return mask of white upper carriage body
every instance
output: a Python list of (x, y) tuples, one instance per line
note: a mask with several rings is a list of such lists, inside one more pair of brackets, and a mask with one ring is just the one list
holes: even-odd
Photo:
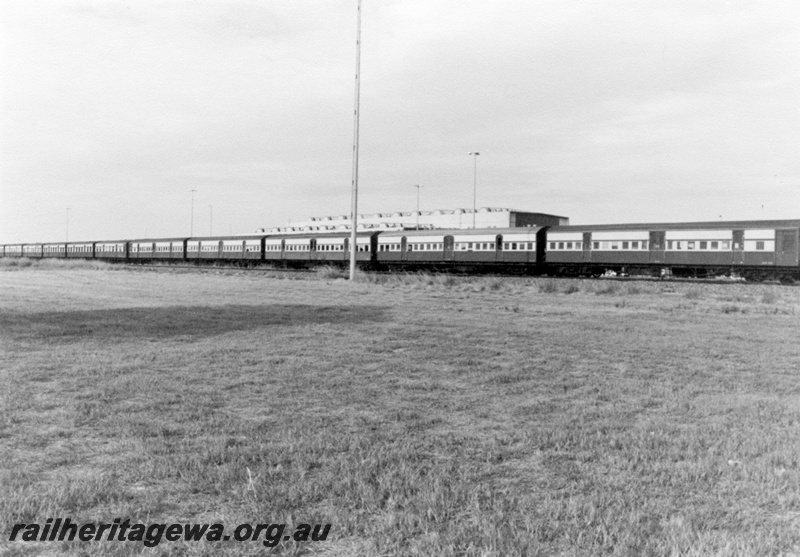
[(156, 241), (155, 244), (155, 252), (170, 252), (172, 249), (172, 242), (168, 241)]
[(317, 240), (317, 251), (344, 251), (345, 239), (341, 237), (337, 237), (335, 238), (321, 238)]
[(242, 252), (243, 246), (243, 242), (240, 238), (239, 240), (222, 240), (222, 248), (224, 252)]
[(79, 244), (68, 244), (68, 251), (73, 252), (83, 252), (92, 251), (92, 243), (83, 243)]
[(109, 253), (117, 253), (124, 252), (124, 243), (120, 242), (98, 242), (95, 248), (96, 252)]
[(582, 250), (584, 234), (581, 232), (548, 232), (547, 236), (548, 248), (551, 251), (559, 251)]
[(502, 247), (504, 251), (536, 251), (536, 232), (509, 232), (504, 234), (503, 235), (503, 245)]
[(368, 237), (357, 237), (356, 240), (357, 251), (362, 252), (366, 252), (370, 251), (371, 243), (371, 238), (367, 236)]
[(265, 241), (265, 251), (270, 252), (279, 252), (282, 250), (283, 242), (281, 239), (274, 239), (267, 238)]
[(611, 231), (593, 232), (591, 237), (592, 241), (591, 249), (603, 251), (610, 250), (647, 250), (650, 234), (648, 230), (621, 230), (619, 231)]
[(744, 230), (744, 241), (743, 246), (736, 246), (734, 240), (734, 231), (730, 229), (692, 230), (666, 231), (665, 236), (668, 251), (688, 250), (709, 251), (725, 251), (733, 249), (744, 249), (744, 251), (775, 251), (775, 229), (750, 229)]
[(548, 232), (547, 239), (549, 242), (553, 242), (582, 241), (584, 234), (583, 232)]
[[(425, 235), (423, 236), (413, 236), (407, 238), (407, 246), (412, 251), (443, 251), (443, 235)], [(396, 238), (392, 238), (394, 241)]]
[(310, 251), (311, 239), (309, 238), (295, 239), (297, 238), (288, 238), (285, 242), (286, 251)]
[(775, 245), (776, 231), (773, 229), (758, 229), (754, 230), (744, 230), (744, 251), (775, 251)]

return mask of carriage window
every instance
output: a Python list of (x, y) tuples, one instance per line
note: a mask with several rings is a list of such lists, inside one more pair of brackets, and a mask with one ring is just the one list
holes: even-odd
[(623, 242), (622, 245), (622, 249), (629, 249), (629, 242)]
[(694, 241), (690, 241), (688, 242), (687, 243), (687, 249), (692, 250), (695, 248), (695, 243)]
[(711, 242), (710, 243), (710, 248), (713, 249), (719, 249), (719, 242), (717, 241), (713, 241)]
[(563, 251), (565, 244), (564, 242), (559, 242), (558, 245), (558, 249)]
[(741, 250), (742, 248), (742, 244), (739, 242), (734, 242), (733, 247), (734, 250)]
[(592, 249), (597, 250), (601, 249), (600, 248), (600, 242), (594, 241), (596, 242), (592, 242)]
[(705, 241), (701, 241), (700, 243), (699, 241), (699, 249), (703, 250), (707, 249), (707, 244), (709, 244)]
[(764, 250), (765, 248), (765, 242), (763, 241), (757, 241), (756, 244), (756, 250)]

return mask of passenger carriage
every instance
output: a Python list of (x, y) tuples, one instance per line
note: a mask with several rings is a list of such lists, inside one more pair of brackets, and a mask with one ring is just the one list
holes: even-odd
[[(157, 260), (183, 260), (185, 256), (185, 238), (162, 238), (158, 239), (150, 239), (132, 240), (127, 243), (128, 254), (128, 258), (132, 260), (144, 261)], [(114, 256), (108, 258), (115, 258), (119, 255), (118, 246), (119, 242), (108, 242), (104, 249), (110, 250), (105, 255)]]
[(129, 259), (137, 261), (149, 260), (152, 259), (155, 252), (155, 245), (154, 240), (141, 239), (143, 240), (133, 240), (129, 242)]
[(153, 242), (153, 254), (152, 256), (154, 260), (184, 260), (185, 256), (186, 238), (165, 238), (163, 239), (158, 239)]
[(402, 231), (383, 233), (378, 239), (377, 262), (387, 264), (441, 264), (445, 266), (458, 264), (477, 265), (516, 265), (525, 264), (537, 266), (539, 245), (537, 238), (543, 229), (539, 226), (511, 229), (444, 230)]
[(283, 258), (285, 239), (281, 237), (270, 236), (265, 238), (263, 251), (264, 261), (269, 262), (280, 262)]
[(126, 260), (128, 257), (128, 247), (129, 243), (125, 241), (102, 241), (98, 242), (95, 242), (94, 254), (94, 258), (105, 260)]
[(66, 244), (62, 242), (63, 243), (48, 243), (42, 244), (42, 256), (46, 258), (66, 258)]
[(22, 244), (10, 244), (4, 246), (3, 253), (4, 257), (23, 257), (24, 245)]
[[(332, 233), (299, 234), (270, 236), (265, 239), (265, 261), (282, 261), (295, 264), (300, 262), (337, 263), (342, 263), (350, 260), (350, 249), (351, 235), (348, 231)], [(357, 233), (356, 244), (356, 261), (363, 262), (374, 262), (374, 254), (377, 249), (378, 232), (364, 231)]]
[(282, 238), (283, 242), (283, 250), (281, 260), (292, 263), (301, 262), (307, 262), (316, 258), (316, 238), (314, 235), (300, 234), (302, 235), (289, 236)]
[(748, 221), (744, 222), (709, 222), (693, 223), (567, 226), (552, 227), (547, 232), (547, 244), (546, 261), (548, 266), (579, 269), (665, 268), (698, 272), (741, 268), (797, 267), (800, 221)]
[(203, 238), (191, 238), (186, 240), (186, 259), (192, 261), (204, 261), (206, 262), (221, 259), (222, 247), (222, 240), (217, 237), (205, 237)]
[(90, 259), (94, 258), (94, 242), (71, 242), (66, 244), (66, 258), (73, 258)]
[(263, 243), (265, 235), (261, 234), (252, 236), (235, 236), (192, 238), (188, 239), (186, 243), (187, 258), (193, 260), (221, 260), (231, 262), (237, 261), (242, 263), (247, 262), (257, 262), (263, 260)]
[(348, 250), (350, 238), (342, 233), (337, 233), (324, 236), (320, 235), (316, 240), (316, 260), (323, 262), (327, 261), (332, 262), (343, 262), (349, 260), (349, 252)]
[(21, 256), (28, 258), (43, 258), (43, 244), (25, 244), (21, 246), (22, 250)]
[(403, 230), (401, 231), (383, 232), (377, 237), (376, 254), (377, 263), (435, 263), (444, 261), (444, 254), (445, 232), (436, 230)]

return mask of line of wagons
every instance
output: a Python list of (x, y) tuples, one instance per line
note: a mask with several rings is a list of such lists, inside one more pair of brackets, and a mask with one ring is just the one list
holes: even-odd
[[(364, 231), (357, 235), (356, 258), (363, 267), (420, 269), (424, 268), (509, 269), (532, 273), (559, 275), (595, 275), (610, 271), (618, 273), (696, 275), (738, 273), (749, 278), (800, 279), (800, 220), (570, 226), (449, 230)], [(86, 258), (112, 261), (149, 262), (161, 260), (235, 263), (246, 265), (265, 263), (293, 266), (316, 264), (344, 264), (350, 259), (350, 234), (344, 231), (340, 233), (260, 234), (238, 236), (147, 239), (109, 241), (0, 245), (0, 256), (38, 258)]]

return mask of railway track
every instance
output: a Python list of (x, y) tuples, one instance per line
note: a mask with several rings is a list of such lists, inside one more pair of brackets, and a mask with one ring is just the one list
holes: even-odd
[(183, 264), (150, 264), (128, 263), (122, 263), (120, 264), (133, 269), (177, 270), (179, 269), (194, 270), (233, 271), (257, 272), (266, 273), (295, 273), (302, 274), (313, 273), (315, 269), (291, 268), (281, 268), (258, 266), (252, 266), (246, 267), (230, 265), (205, 265)]
[[(755, 285), (762, 284), (772, 284), (786, 286), (798, 286), (798, 283), (790, 283), (775, 281), (750, 281), (730, 278), (672, 277), (666, 278), (643, 276), (564, 277), (543, 275), (537, 276), (523, 276), (512, 274), (493, 273), (475, 274), (464, 272), (444, 272), (440, 271), (426, 274), (445, 274), (461, 278), (498, 278), (520, 280), (528, 280), (532, 278), (551, 279), (562, 281), (574, 281), (597, 280), (622, 283), (639, 282), (670, 284), (682, 283), (697, 284)], [(155, 264), (123, 263), (121, 264), (134, 269), (204, 271), (230, 272), (232, 271), (245, 272), (307, 275), (316, 274), (319, 268), (283, 268), (259, 266), (209, 265), (183, 264)], [(373, 271), (367, 272), (378, 275), (409, 274), (425, 274), (425, 272), (400, 272), (388, 270)]]

